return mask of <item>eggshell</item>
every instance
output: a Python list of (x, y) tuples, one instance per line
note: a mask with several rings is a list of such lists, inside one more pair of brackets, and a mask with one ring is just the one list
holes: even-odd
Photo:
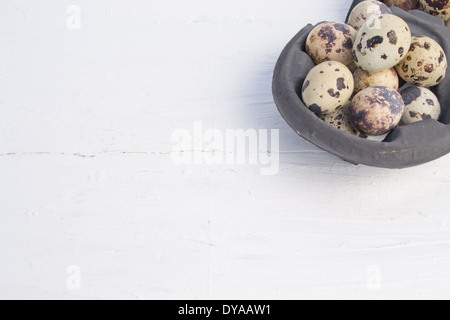
[(374, 16), (365, 23), (358, 32), (354, 43), (353, 54), (355, 63), (363, 70), (369, 72), (376, 72), (386, 70), (393, 67), (403, 60), (411, 44), (411, 32), (406, 22), (402, 19), (394, 15), (385, 14), (377, 16)]
[(392, 14), (392, 12), (386, 5), (379, 1), (372, 0), (368, 0), (360, 3), (354, 8), (350, 14), (348, 24), (354, 28), (355, 30), (359, 30), (365, 23), (369, 18), (375, 15), (386, 14)]
[(344, 64), (334, 61), (324, 62), (311, 69), (304, 82), (302, 89), (302, 96), (304, 104), (312, 111), (317, 114), (321, 113), (326, 114), (341, 110), (351, 97), (354, 89), (354, 82), (352, 73)]
[(415, 10), (415, 9), (419, 9), (419, 0), (385, 0), (384, 3), (390, 7), (392, 6), (396, 6), (406, 11)]
[(388, 132), (398, 125), (404, 113), (404, 103), (402, 97), (396, 90), (385, 87), (371, 87), (361, 91), (353, 98), (349, 108), (351, 123), (355, 128), (368, 135), (381, 135)]
[(356, 136), (360, 136), (362, 135), (358, 130), (354, 128), (350, 121), (349, 110), (350, 100), (342, 109), (332, 113), (324, 115), (320, 114), (319, 117), (328, 124), (344, 132), (346, 132)]
[(446, 54), (440, 45), (434, 40), (428, 37), (420, 36), (416, 36), (412, 38), (412, 43), (409, 51), (406, 55), (404, 60), (398, 65), (396, 67), (398, 74), (407, 82), (417, 86), (426, 87), (434, 86), (442, 82), (445, 78), (448, 66)]
[(390, 69), (373, 73), (369, 73), (358, 68), (354, 73), (354, 77), (355, 87), (354, 92), (356, 93), (367, 88), (375, 86), (384, 86), (392, 88), (397, 91), (399, 87), (399, 78), (397, 73), (394, 68), (390, 68)]
[(404, 89), (400, 92), (405, 104), (405, 110), (401, 121), (405, 124), (410, 124), (425, 120), (430, 119), (438, 120), (440, 116), (441, 112), (441, 106), (438, 99), (433, 92), (426, 88), (412, 86)]
[(325, 61), (337, 61), (349, 66), (353, 63), (352, 52), (353, 45), (356, 35), (356, 31), (351, 26), (341, 23), (324, 23), (315, 27), (310, 33), (306, 42), (306, 50), (308, 54), (313, 60), (315, 64), (319, 64)]
[(446, 21), (450, 19), (450, 0), (419, 0), (420, 4), (420, 8), (424, 11), (430, 14), (438, 17)]

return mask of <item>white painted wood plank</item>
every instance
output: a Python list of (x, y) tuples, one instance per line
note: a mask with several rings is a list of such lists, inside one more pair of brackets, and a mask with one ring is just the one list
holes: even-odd
[[(277, 57), (285, 44), (305, 23), (326, 20), (342, 21), (351, 1), (233, 0), (225, 2), (213, 0), (172, 1), (151, 0), (41, 1), (21, 0), (0, 3), (0, 133), (0, 191), (0, 298), (23, 298), (223, 299), (237, 298), (264, 299), (285, 298), (450, 298), (450, 237), (447, 190), (450, 184), (450, 160), (448, 156), (420, 167), (403, 170), (387, 170), (350, 165), (302, 140), (286, 125), (277, 112), (271, 97), (271, 76)], [(193, 131), (195, 121), (202, 121), (205, 128), (280, 129), (280, 170), (276, 176), (262, 176), (257, 165), (174, 165), (172, 133), (181, 127)], [(75, 4), (81, 9), (81, 30), (67, 30), (67, 6)], [(81, 290), (71, 290), (66, 286), (68, 265), (81, 267)], [(367, 284), (373, 270), (381, 272), (381, 290), (370, 290)]]

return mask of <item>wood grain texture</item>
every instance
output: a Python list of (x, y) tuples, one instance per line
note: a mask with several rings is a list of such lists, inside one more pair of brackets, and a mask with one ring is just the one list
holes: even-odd
[[(231, 0), (226, 2), (214, 0), (151, 0), (39, 1), (3, 1), (0, 5), (0, 129), (2, 136), (0, 143), (0, 298), (87, 299), (192, 299), (407, 298), (450, 298), (450, 222), (447, 190), (450, 186), (450, 156), (413, 169), (386, 170), (348, 164), (304, 141), (283, 122), (270, 96), (273, 67), (284, 45), (308, 22), (343, 21), (351, 1)], [(280, 170), (276, 176), (261, 176), (258, 165), (175, 165), (172, 161), (172, 133), (181, 127), (192, 131), (195, 121), (202, 121), (205, 128), (280, 129)], [(66, 27), (68, 6), (76, 4), (81, 10), (81, 29), (71, 30)], [(74, 265), (81, 269), (81, 290), (71, 290), (66, 286), (68, 266)], [(374, 275), (381, 280), (379, 290), (367, 285)]]

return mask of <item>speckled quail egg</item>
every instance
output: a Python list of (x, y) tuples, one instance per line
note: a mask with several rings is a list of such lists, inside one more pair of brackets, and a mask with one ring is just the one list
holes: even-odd
[(404, 60), (396, 66), (398, 74), (406, 81), (417, 86), (426, 87), (434, 86), (442, 82), (446, 75), (448, 65), (446, 55), (441, 46), (434, 40), (428, 37), (420, 36), (416, 36), (412, 38), (412, 43), (409, 51), (406, 55)]
[(392, 14), (391, 10), (384, 4), (382, 2), (373, 0), (368, 0), (362, 2), (355, 7), (352, 11), (349, 17), (348, 24), (354, 28), (355, 30), (359, 30), (365, 23), (369, 18), (375, 15), (386, 14)]
[(320, 113), (327, 114), (342, 109), (345, 104), (350, 99), (354, 89), (354, 82), (352, 73), (344, 64), (334, 61), (324, 62), (311, 69), (304, 82), (302, 90), (302, 97), (305, 104), (310, 110), (317, 114)]
[(415, 9), (419, 9), (419, 0), (386, 0), (384, 1), (389, 7), (394, 6), (396, 6), (406, 11), (415, 10)]
[(353, 43), (356, 36), (356, 31), (351, 26), (341, 23), (323, 23), (313, 29), (308, 36), (306, 43), (306, 50), (308, 54), (313, 60), (317, 64), (327, 61), (337, 61), (349, 66), (353, 63), (352, 54)]
[(355, 128), (368, 135), (381, 135), (388, 132), (398, 125), (404, 112), (404, 103), (402, 97), (396, 90), (386, 87), (371, 87), (361, 91), (353, 98), (349, 108), (351, 123)]
[(350, 121), (349, 113), (349, 109), (350, 101), (342, 108), (344, 109), (325, 115), (319, 115), (320, 118), (328, 124), (340, 130), (351, 134), (356, 136), (360, 136), (362, 135), (358, 130), (354, 128)]
[(426, 88), (412, 86), (404, 89), (400, 92), (405, 104), (405, 110), (401, 121), (405, 124), (410, 124), (425, 120), (430, 119), (438, 120), (440, 116), (441, 112), (441, 107), (438, 99), (433, 92)]
[(411, 44), (411, 32), (406, 22), (400, 18), (394, 15), (383, 14), (383, 15), (374, 16), (365, 23), (358, 32), (354, 45), (353, 54), (355, 63), (363, 70), (369, 72), (376, 72), (386, 70), (393, 67), (403, 60)]
[(354, 73), (355, 90), (353, 91), (356, 93), (367, 88), (375, 86), (384, 86), (392, 88), (398, 91), (399, 85), (399, 78), (397, 73), (394, 68), (390, 68), (390, 69), (373, 73), (369, 73), (358, 68)]
[(450, 19), (450, 0), (419, 0), (420, 4), (420, 8), (424, 11), (430, 14), (438, 17), (446, 21)]

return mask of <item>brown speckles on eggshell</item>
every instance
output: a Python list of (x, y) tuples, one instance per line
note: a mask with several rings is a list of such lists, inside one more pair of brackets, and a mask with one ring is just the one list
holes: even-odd
[(334, 42), (337, 38), (335, 31), (331, 26), (325, 25), (320, 29), (318, 34), (321, 39), (324, 43), (327, 48), (330, 48), (334, 46)]
[(323, 23), (313, 28), (313, 29), (308, 36), (306, 43), (306, 51), (316, 64), (326, 61), (337, 61), (347, 65), (353, 64), (352, 51), (353, 45), (356, 34), (356, 30), (346, 24), (340, 23)]
[(442, 48), (436, 40), (423, 36), (417, 37), (417, 36), (413, 38), (411, 47), (404, 60), (400, 62), (396, 68), (400, 76), (406, 81), (412, 84), (424, 87), (429, 87), (440, 83), (445, 76), (447, 71), (447, 60)]
[[(311, 69), (306, 78), (303, 86), (305, 89), (302, 93), (303, 102), (314, 112), (327, 114), (333, 112), (337, 109), (341, 108), (343, 104), (349, 100), (353, 92), (354, 82), (352, 74), (348, 68), (341, 63), (333, 61), (328, 62), (324, 62)], [(320, 106), (320, 112), (318, 109)]]
[(334, 98), (338, 98), (340, 97), (340, 93), (339, 91), (335, 92), (334, 89), (330, 89), (327, 91), (330, 96)]
[(336, 83), (337, 88), (339, 91), (344, 90), (346, 87), (349, 88), (346, 86), (345, 79), (341, 77), (337, 79), (337, 85)]
[(409, 111), (409, 114), (411, 118), (416, 118), (417, 117), (417, 113), (413, 111)]
[(322, 113), (322, 109), (319, 105), (315, 104), (313, 104), (309, 106), (309, 109), (313, 112), (317, 114)]
[(358, 62), (358, 58), (356, 52), (356, 50), (353, 50), (352, 53), (353, 54), (353, 58), (354, 62), (358, 63), (356, 62)]
[(421, 96), (421, 92), (420, 88), (414, 87), (410, 87), (401, 91), (401, 95), (404, 101), (405, 105), (409, 105), (415, 101)]
[(355, 88), (355, 94), (362, 90), (370, 87), (379, 86), (384, 86), (392, 88), (396, 91), (399, 87), (399, 79), (397, 73), (394, 68), (374, 73), (369, 73), (362, 70), (358, 69), (354, 72)]
[(367, 40), (367, 46), (369, 49), (373, 49), (377, 47), (378, 45), (383, 43), (384, 39), (384, 38), (380, 36), (376, 36)]
[(353, 127), (350, 121), (349, 112), (349, 102), (345, 106), (341, 106), (341, 108), (332, 113), (325, 115), (321, 115), (320, 118), (328, 124), (333, 127), (341, 131), (357, 136), (361, 136), (361, 134), (358, 130)]
[(449, 20), (450, 16), (450, 1), (446, 0), (419, 0), (421, 9), (426, 12), (433, 15), (443, 19), (444, 20)]
[(442, 52), (441, 50), (440, 55), (438, 59), (438, 62), (441, 63), (442, 63), (445, 57), (445, 55), (443, 51)]
[(387, 33), (388, 40), (389, 38), (389, 43), (393, 45), (396, 45), (398, 40), (396, 32), (393, 30), (392, 30)]
[(432, 73), (434, 70), (434, 65), (432, 64), (428, 64), (424, 66), (424, 71), (427, 73)]
[(347, 38), (343, 44), (343, 48), (348, 49), (346, 50), (351, 50), (353, 47), (353, 40), (352, 38), (348, 38), (348, 40)]
[(356, 48), (357, 52), (362, 53), (362, 43), (360, 42), (357, 46)]
[(339, 31), (343, 34), (346, 35), (350, 35), (351, 32), (347, 25), (345, 25), (341, 23), (336, 23), (333, 25), (334, 29)]
[(352, 26), (355, 30), (359, 30), (370, 18), (376, 15), (385, 14), (392, 14), (392, 11), (384, 4), (378, 1), (372, 0), (368, 0), (362, 2), (355, 6), (350, 15), (348, 20), (348, 24)]
[(411, 124), (420, 121), (431, 119), (438, 120), (441, 112), (440, 104), (438, 99), (433, 92), (426, 88), (416, 87), (412, 86), (404, 89), (400, 92), (403, 99), (405, 103), (405, 111), (403, 115), (402, 120), (404, 124)]
[(419, 0), (385, 0), (386, 5), (390, 7), (392, 6), (396, 6), (406, 11), (414, 10), (419, 8)]
[(402, 98), (398, 92), (393, 89), (385, 87), (370, 87), (360, 92), (354, 97), (350, 106), (350, 115), (351, 121), (354, 127), (367, 134), (372, 135), (382, 135), (393, 129), (399, 122), (403, 114), (404, 108), (404, 104)]
[(359, 31), (355, 40), (355, 44), (354, 48), (356, 57), (355, 62), (360, 68), (369, 72), (376, 72), (389, 69), (398, 64), (404, 58), (405, 48), (410, 48), (411, 42), (411, 36), (410, 32), (405, 30), (406, 22), (400, 18), (394, 15), (383, 15), (374, 17), (374, 23), (378, 26), (372, 29), (367, 22)]
[(302, 89), (302, 92), (305, 92), (308, 87), (309, 87), (310, 83), (310, 81), (305, 81)]

